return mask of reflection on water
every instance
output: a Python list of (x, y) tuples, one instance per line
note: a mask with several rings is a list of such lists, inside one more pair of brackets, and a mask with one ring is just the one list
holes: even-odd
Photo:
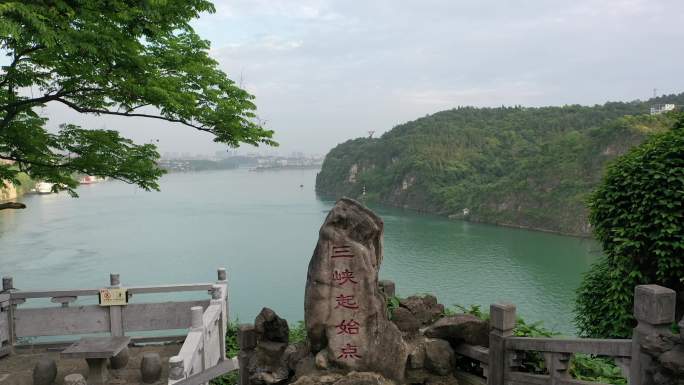
[[(120, 272), (124, 284), (158, 284), (212, 281), (215, 277), (215, 267), (226, 266), (229, 270), (232, 317), (250, 321), (264, 305), (270, 307), (291, 320), (303, 319), (303, 294), (308, 262), (316, 242), (318, 229), (333, 202), (318, 199), (314, 192), (315, 171), (304, 170), (252, 173), (242, 170), (165, 175), (161, 182), (162, 192), (143, 192), (130, 185), (114, 182), (83, 186), (79, 190), (80, 198), (73, 199), (65, 195), (28, 196), (23, 200), (30, 208), (20, 211), (0, 210), (0, 274), (15, 276), (15, 285), (21, 289), (40, 288), (96, 287), (106, 284), (109, 272)], [(444, 304), (486, 304), (501, 300), (516, 303), (520, 313), (530, 319), (544, 320), (547, 326), (572, 334), (572, 300), (581, 275), (598, 256), (597, 245), (592, 241), (543, 233), (456, 221), (398, 210), (373, 207), (385, 220), (385, 257), (380, 277), (395, 280), (399, 294), (434, 292)]]

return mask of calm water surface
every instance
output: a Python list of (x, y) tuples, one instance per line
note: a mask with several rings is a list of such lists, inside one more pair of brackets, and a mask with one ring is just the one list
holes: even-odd
[[(256, 173), (241, 169), (212, 172), (169, 174), (161, 179), (162, 192), (145, 192), (117, 181), (79, 187), (80, 198), (74, 199), (64, 194), (24, 197), (28, 210), (0, 210), (0, 275), (13, 275), (18, 289), (99, 287), (108, 283), (109, 272), (120, 272), (123, 285), (143, 285), (214, 281), (216, 267), (226, 266), (229, 270), (231, 317), (245, 321), (252, 320), (264, 305), (292, 321), (303, 319), (303, 297), (307, 266), (317, 239), (317, 232), (333, 202), (319, 199), (314, 192), (315, 170), (303, 170)], [(519, 313), (531, 320), (543, 320), (546, 326), (572, 335), (572, 301), (583, 272), (599, 257), (598, 246), (594, 241), (550, 234), (456, 221), (394, 209), (373, 207), (385, 220), (385, 255), (380, 278), (395, 280), (399, 295), (433, 292), (443, 304), (488, 304), (497, 301), (517, 303)]]

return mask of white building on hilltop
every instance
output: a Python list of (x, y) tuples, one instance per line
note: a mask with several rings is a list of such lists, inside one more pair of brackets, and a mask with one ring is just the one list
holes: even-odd
[(651, 106), (650, 110), (650, 114), (653, 115), (661, 114), (665, 112), (671, 111), (675, 109), (675, 104), (659, 104)]

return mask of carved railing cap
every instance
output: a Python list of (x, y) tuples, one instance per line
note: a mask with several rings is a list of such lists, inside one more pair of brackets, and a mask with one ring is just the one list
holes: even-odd
[(497, 303), (490, 306), (490, 323), (493, 328), (500, 330), (510, 330), (515, 327), (516, 319), (516, 305), (509, 303)]
[(635, 287), (634, 302), (634, 315), (637, 320), (653, 325), (661, 325), (674, 323), (675, 319), (676, 294), (674, 290), (657, 285), (640, 285)]

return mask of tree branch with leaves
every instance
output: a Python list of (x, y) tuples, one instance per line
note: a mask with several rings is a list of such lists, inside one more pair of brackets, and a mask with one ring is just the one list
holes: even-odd
[(0, 4), (0, 52), (6, 55), (8, 64), (0, 67), (0, 158), (14, 162), (0, 165), (0, 179), (19, 184), (18, 173), (24, 172), (33, 178), (52, 183), (60, 190), (66, 190), (75, 195), (77, 173), (110, 177), (137, 185), (145, 190), (158, 190), (158, 180), (164, 172), (155, 165), (159, 155), (154, 144), (134, 144), (114, 130), (87, 129), (64, 122), (56, 133), (46, 129), (47, 119), (35, 111), (51, 103), (59, 103), (79, 113), (155, 119), (177, 124), (212, 135), (214, 142), (237, 148), (242, 143), (254, 145), (276, 145), (272, 131), (264, 129), (258, 122), (254, 97), (234, 83), (208, 54), (210, 43), (197, 35), (189, 23), (203, 12), (214, 12), (214, 6), (207, 0), (151, 0), (141, 1), (119, 0), (45, 0), (41, 1), (11, 1)]

